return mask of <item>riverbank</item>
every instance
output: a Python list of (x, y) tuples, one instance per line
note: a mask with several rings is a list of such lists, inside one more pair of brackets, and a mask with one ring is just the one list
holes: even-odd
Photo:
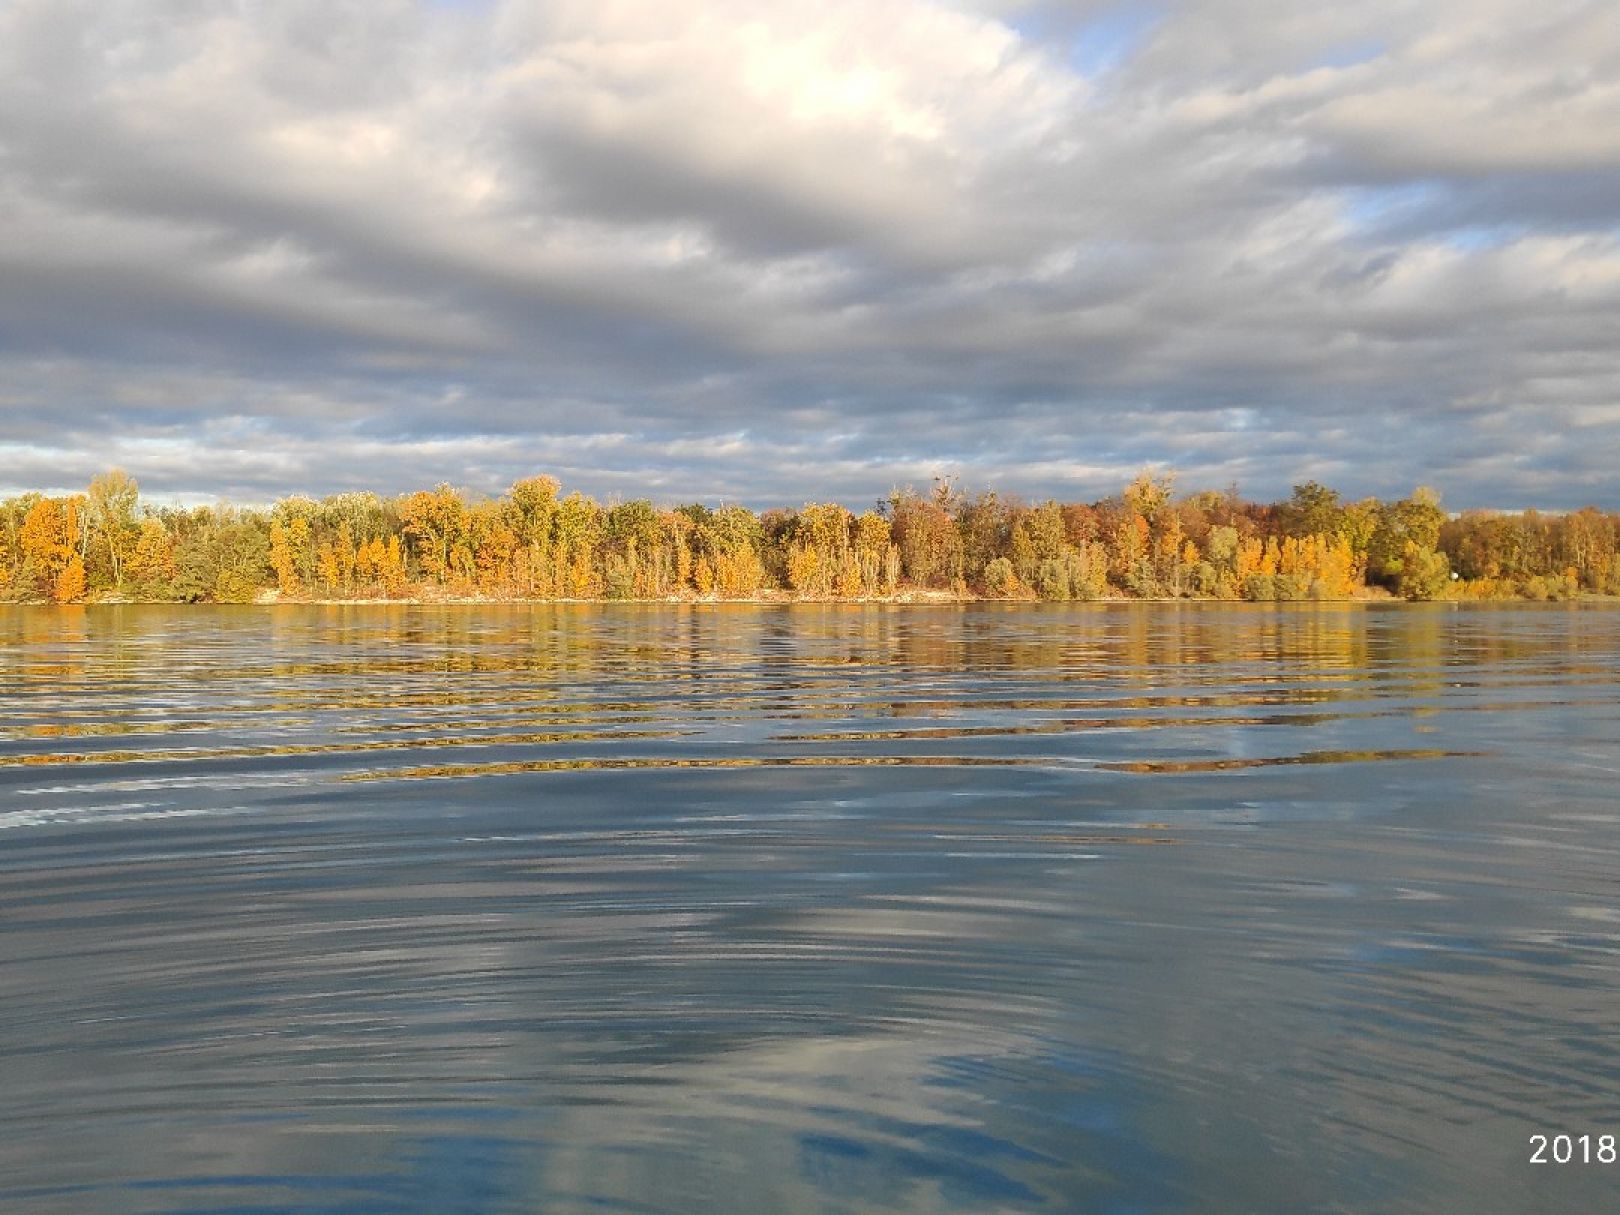
[[(983, 604), (1032, 605), (1056, 602), (1032, 597), (996, 597), (937, 589), (908, 589), (891, 596), (820, 597), (783, 590), (769, 590), (743, 597), (686, 595), (655, 598), (542, 598), (480, 594), (466, 595), (434, 592), (393, 597), (360, 597), (290, 596), (274, 590), (263, 591), (251, 599), (204, 602), (211, 606), (392, 606), (396, 607), (565, 604), (682, 605), (695, 606), (844, 605), (937, 606)], [(1409, 602), (1374, 586), (1347, 598), (1308, 598), (1284, 600), (1246, 600), (1210, 596), (1152, 597), (1113, 595), (1064, 602), (1108, 605), (1158, 604), (1309, 603), (1319, 605), (1365, 605)], [(1553, 598), (1519, 595), (1461, 593), (1441, 596), (1428, 602), (1524, 604), (1541, 602), (1619, 604), (1620, 597), (1584, 592), (1576, 595)], [(187, 606), (174, 600), (125, 596), (100, 596), (72, 605), (20, 601), (12, 606)]]

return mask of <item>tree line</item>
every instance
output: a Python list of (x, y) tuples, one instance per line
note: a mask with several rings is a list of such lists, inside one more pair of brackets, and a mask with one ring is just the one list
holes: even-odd
[(1433, 490), (1421, 486), (1405, 499), (1348, 501), (1315, 481), (1297, 485), (1288, 501), (1256, 504), (1231, 491), (1175, 495), (1171, 477), (1144, 472), (1117, 496), (1091, 503), (1027, 502), (992, 491), (969, 494), (951, 480), (937, 480), (928, 492), (902, 488), (859, 515), (834, 502), (754, 512), (737, 505), (659, 507), (643, 499), (604, 505), (543, 475), (521, 480), (498, 498), (476, 498), (446, 485), (389, 498), (366, 492), (282, 499), (269, 507), (143, 505), (135, 480), (116, 468), (93, 479), (85, 492), (55, 498), (32, 492), (0, 502), (0, 601), (73, 603), (115, 600), (242, 603), (271, 599), (745, 599), (763, 596), (855, 600), (923, 595), (1061, 601), (1122, 597), (1248, 600), (1339, 600), (1386, 593), (1405, 598), (1572, 598), (1580, 594), (1620, 595), (1620, 516), (1590, 508), (1567, 514), (1469, 512), (1450, 518)]

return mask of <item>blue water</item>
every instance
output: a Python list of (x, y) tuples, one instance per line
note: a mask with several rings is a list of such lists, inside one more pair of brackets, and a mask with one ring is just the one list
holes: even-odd
[[(1068, 607), (705, 607), (701, 606), (0, 609), (0, 1208), (30, 1212), (1007, 1212), (1603, 1210), (1620, 1198), (1620, 1164), (1597, 1163), (1598, 1135), (1620, 1135), (1620, 614), (1605, 608), (1135, 605)], [(1591, 1135), (1592, 1164), (1530, 1164), (1536, 1134)]]

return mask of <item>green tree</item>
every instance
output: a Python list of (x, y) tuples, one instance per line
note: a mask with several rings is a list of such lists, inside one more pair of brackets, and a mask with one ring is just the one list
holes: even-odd
[(1443, 595), (1451, 580), (1450, 565), (1446, 555), (1409, 540), (1405, 547), (1395, 589), (1397, 593), (1410, 600), (1434, 600)]
[(134, 518), (139, 496), (137, 483), (121, 469), (114, 468), (91, 479), (87, 494), (88, 523), (108, 556), (111, 586), (121, 590), (124, 580), (124, 566), (138, 538), (139, 530)]
[(1367, 569), (1369, 580), (1375, 580), (1400, 592), (1399, 583), (1410, 545), (1419, 553), (1438, 550), (1440, 530), (1446, 519), (1438, 492), (1426, 486), (1420, 486), (1407, 498), (1382, 506), (1368, 542)]
[(1343, 511), (1338, 493), (1314, 481), (1293, 485), (1291, 500), (1279, 510), (1284, 532), (1295, 537), (1315, 535), (1331, 536), (1340, 533), (1343, 520)]

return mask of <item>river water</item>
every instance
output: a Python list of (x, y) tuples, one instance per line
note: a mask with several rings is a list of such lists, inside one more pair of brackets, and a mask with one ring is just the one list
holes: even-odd
[[(636, 1212), (1501, 1211), (1614, 1209), (1620, 1165), (1601, 1161), (1603, 1137), (1620, 1134), (1620, 610), (1584, 607), (1106, 605), (1066, 607), (620, 606), (0, 609), (0, 1208), (28, 1212)], [(1535, 1135), (1570, 1135), (1571, 1164), (1531, 1163)]]

